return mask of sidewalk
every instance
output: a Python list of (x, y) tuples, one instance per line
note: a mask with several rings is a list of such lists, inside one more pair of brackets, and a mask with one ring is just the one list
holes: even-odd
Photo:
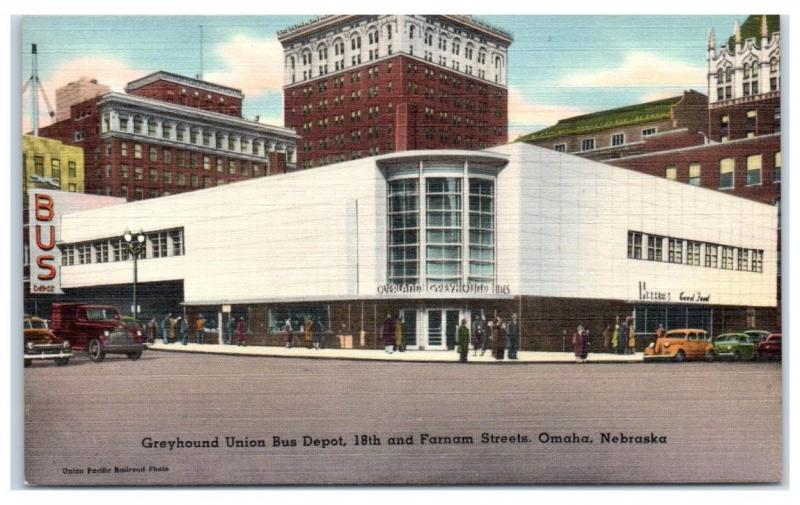
[[(185, 346), (179, 343), (164, 344), (158, 339), (155, 344), (150, 344), (149, 349), (154, 351), (270, 357), (353, 360), (407, 362), (458, 362), (458, 354), (454, 351), (423, 351), (415, 350), (388, 354), (382, 349), (373, 350), (351, 349), (324, 349), (318, 350), (301, 347), (288, 348), (273, 346), (245, 346), (189, 343)], [(473, 356), (473, 351), (470, 351), (468, 361), (474, 363), (496, 364), (507, 363), (511, 364), (522, 363), (575, 363), (575, 356), (569, 352), (539, 352), (519, 351), (517, 360), (506, 359), (502, 361), (494, 360), (487, 349), (485, 356)], [(625, 355), (590, 353), (588, 357), (588, 363), (638, 363), (643, 361), (643, 354)]]

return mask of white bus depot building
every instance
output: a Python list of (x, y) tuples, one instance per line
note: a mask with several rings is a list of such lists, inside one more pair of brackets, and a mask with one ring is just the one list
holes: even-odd
[(212, 329), (232, 318), (245, 317), (250, 345), (282, 345), (287, 318), (298, 335), (307, 316), (321, 322), (330, 347), (381, 348), (381, 325), (387, 314), (403, 317), (408, 349), (434, 350), (451, 348), (461, 319), (519, 316), (522, 350), (563, 350), (579, 323), (599, 334), (618, 317), (634, 316), (640, 346), (646, 345), (660, 322), (667, 328), (704, 328), (713, 334), (755, 326), (777, 331), (777, 210), (769, 205), (521, 143), (514, 143), (482, 151), (439, 150), (399, 152), (132, 203), (117, 203), (61, 216), (59, 234), (61, 299), (114, 304), (130, 314), (133, 266), (120, 244), (124, 230), (143, 231), (147, 238), (144, 256), (138, 259), (138, 302), (141, 320), (184, 312), (191, 322), (202, 313)]

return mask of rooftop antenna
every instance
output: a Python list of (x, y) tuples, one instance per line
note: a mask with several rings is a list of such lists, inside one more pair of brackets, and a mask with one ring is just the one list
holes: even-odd
[(204, 37), (203, 25), (199, 25), (200, 33), (200, 71), (198, 75), (198, 79), (202, 80), (203, 78), (204, 57), (203, 53)]
[(31, 109), (31, 120), (32, 132), (34, 136), (38, 136), (39, 129), (38, 118), (39, 120), (38, 99), (40, 89), (48, 110), (49, 117), (53, 118), (55, 114), (50, 104), (45, 91), (38, 76), (38, 63), (37, 44), (31, 44), (32, 66), (32, 74), (23, 86), (22, 92), (24, 93), (30, 87)]

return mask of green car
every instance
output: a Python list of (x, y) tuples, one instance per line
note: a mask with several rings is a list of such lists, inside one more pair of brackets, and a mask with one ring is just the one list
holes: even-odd
[(756, 357), (756, 344), (747, 334), (741, 333), (729, 333), (720, 335), (714, 340), (714, 348), (717, 355), (720, 359), (729, 358), (735, 361), (742, 360), (754, 360)]

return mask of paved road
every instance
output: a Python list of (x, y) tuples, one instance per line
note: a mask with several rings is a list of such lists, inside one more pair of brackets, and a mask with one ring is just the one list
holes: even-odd
[[(364, 362), (184, 354), (149, 352), (138, 362), (112, 356), (100, 365), (78, 358), (65, 367), (40, 362), (25, 371), (26, 479), (39, 484), (172, 484), (281, 483), (304, 484), (380, 483), (426, 484), (443, 483), (705, 482), (778, 481), (782, 474), (782, 439), (781, 364), (770, 363), (602, 364), (559, 364), (512, 366)], [(168, 448), (179, 441), (218, 442), (219, 447)], [(227, 441), (244, 442), (244, 446), (227, 447)]]

